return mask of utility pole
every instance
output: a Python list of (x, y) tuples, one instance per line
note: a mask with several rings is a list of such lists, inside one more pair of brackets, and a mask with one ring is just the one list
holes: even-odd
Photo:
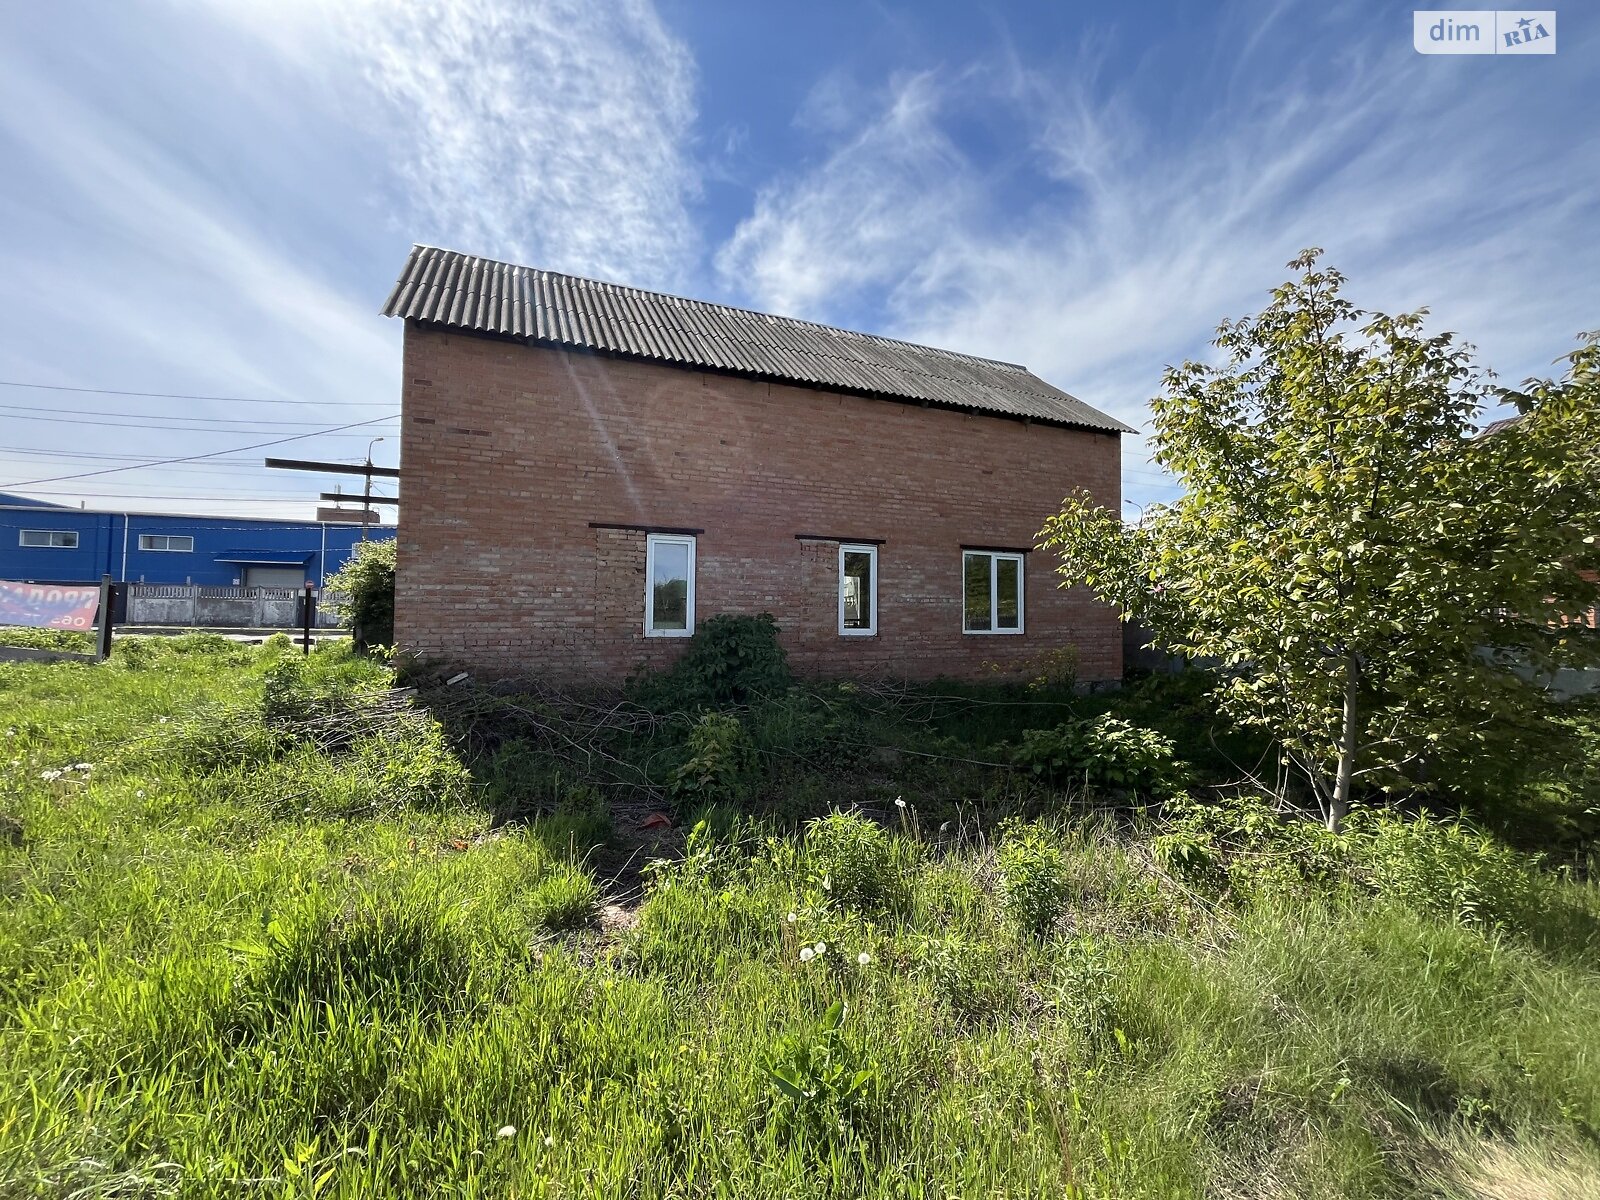
[[(375, 466), (371, 459), (372, 446), (385, 438), (377, 438), (370, 442), (364, 464), (351, 464), (320, 461), (265, 458), (265, 465), (270, 468), (349, 475), (362, 475), (364, 479), (362, 530), (362, 540), (366, 541), (371, 517), (369, 507), (372, 503), (399, 504), (398, 498), (372, 496), (371, 489), (373, 479), (400, 479), (401, 473), (398, 468)], [(332, 493), (323, 493), (321, 498), (337, 500), (355, 498)]]
[(371, 513), (371, 493), (373, 469), (372, 456), (372, 447), (378, 442), (385, 440), (381, 437), (375, 437), (369, 443), (365, 459), (364, 484), (361, 529), (361, 539), (364, 544), (368, 539), (368, 525)]

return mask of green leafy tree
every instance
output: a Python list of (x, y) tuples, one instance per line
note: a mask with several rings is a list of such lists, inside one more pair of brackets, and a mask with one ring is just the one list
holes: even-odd
[[(1391, 788), (1419, 782), (1431, 763), (1465, 764), (1496, 751), (1496, 739), (1547, 704), (1543, 672), (1596, 661), (1594, 637), (1574, 636), (1568, 624), (1596, 603), (1600, 521), (1600, 339), (1583, 338), (1561, 381), (1530, 381), (1520, 393), (1492, 390), (1451, 335), (1425, 336), (1422, 313), (1388, 316), (1359, 310), (1341, 296), (1342, 275), (1319, 267), (1314, 249), (1289, 264), (1300, 275), (1277, 289), (1264, 312), (1219, 327), (1220, 365), (1190, 362), (1165, 372), (1163, 395), (1154, 400), (1153, 457), (1181, 483), (1185, 495), (1129, 526), (1085, 497), (1069, 498), (1040, 536), (1060, 554), (1064, 581), (1088, 585), (1179, 653), (1221, 662), (1220, 705), (1237, 719), (1270, 729), (1308, 780), (1331, 828), (1337, 830), (1360, 782)], [(1514, 402), (1524, 415), (1505, 429), (1479, 437), (1476, 428), (1485, 401), (1497, 396)]]
[(393, 644), (396, 561), (396, 539), (390, 538), (359, 543), (343, 567), (326, 580), (325, 590), (341, 594), (345, 597), (336, 604), (342, 623), (352, 629), (357, 645), (363, 648), (378, 645), (387, 646)]

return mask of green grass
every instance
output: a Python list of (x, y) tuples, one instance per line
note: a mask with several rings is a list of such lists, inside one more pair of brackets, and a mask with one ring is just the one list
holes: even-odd
[[(1203, 822), (1051, 818), (990, 837), (931, 834), (951, 796), (911, 792), (889, 829), (841, 816), (791, 834), (719, 813), (676, 860), (651, 869), (636, 924), (601, 928), (594, 847), (620, 835), (582, 786), (534, 823), (490, 826), (504, 773), (469, 774), (425, 715), (374, 721), (388, 673), (336, 649), (289, 667), (282, 647), (252, 649), (180, 639), (106, 664), (0, 664), (0, 810), (16, 837), (0, 839), (0, 1195), (828, 1197), (1600, 1195), (1600, 892), (1590, 883), (1472, 839), (1383, 821), (1332, 849), (1308, 834), (1225, 837)], [(1279, 867), (1331, 855), (1345, 865), (1322, 883)], [(1207, 851), (1208, 861), (1156, 851), (1165, 836)]]

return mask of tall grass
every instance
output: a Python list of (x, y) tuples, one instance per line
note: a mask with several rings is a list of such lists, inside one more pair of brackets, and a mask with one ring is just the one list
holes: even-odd
[[(1600, 1178), (1600, 899), (1593, 884), (1467, 849), (1479, 909), (1425, 902), (1434, 876), (1359, 866), (1412, 852), (1390, 825), (1363, 839), (1337, 881), (1258, 871), (1269, 849), (1185, 829), (1054, 821), (1013, 828), (1003, 839), (923, 840), (917, 794), (889, 828), (838, 815), (791, 837), (732, 819), (702, 826), (680, 860), (654, 867), (634, 925), (602, 929), (591, 848), (615, 834), (587, 801), (533, 825), (492, 828), (475, 783), (422, 713), (351, 738), (304, 737), (263, 698), (281, 651), (172, 647), (98, 666), (0, 665), (0, 810), (19, 830), (0, 844), (0, 1195), (1089, 1197), (1494, 1195), (1514, 1184), (1576, 1195)], [(326, 649), (296, 670), (295, 697), (378, 696), (389, 678), (374, 664)], [(1153, 835), (1186, 836), (1217, 859), (1192, 875), (1153, 852)]]

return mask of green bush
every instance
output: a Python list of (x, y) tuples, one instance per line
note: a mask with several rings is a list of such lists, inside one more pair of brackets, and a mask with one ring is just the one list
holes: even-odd
[(1093, 718), (1068, 721), (1052, 728), (1025, 731), (1012, 752), (1012, 761), (1055, 783), (1081, 782), (1089, 786), (1115, 788), (1156, 796), (1167, 796), (1181, 790), (1187, 775), (1177, 759), (1171, 738), (1105, 713)]
[(394, 605), (397, 543), (394, 537), (358, 543), (353, 554), (337, 572), (327, 578), (323, 590), (344, 595), (345, 599), (334, 606), (345, 626), (352, 629), (357, 648), (392, 645), (394, 640)]
[(91, 653), (95, 650), (93, 635), (85, 632), (55, 629), (40, 629), (16, 626), (0, 626), (0, 645), (23, 648), (53, 650), (68, 652)]
[(167, 639), (158, 637), (134, 637), (114, 638), (112, 646), (112, 662), (131, 670), (146, 670), (162, 659), (164, 652), (161, 644)]
[(836, 1000), (813, 1026), (782, 1038), (767, 1066), (767, 1076), (776, 1093), (777, 1105), (775, 1116), (780, 1128), (824, 1143), (839, 1140), (862, 1115), (862, 1104), (877, 1075), (866, 1049), (845, 1039), (842, 1027), (847, 1005)]
[(983, 1019), (1001, 1019), (1015, 1004), (1017, 990), (1014, 979), (1004, 969), (999, 948), (993, 941), (968, 938), (947, 934), (919, 934), (908, 939), (909, 952), (912, 974), (924, 983), (938, 1000), (962, 1024)]
[(1349, 839), (1353, 873), (1380, 896), (1396, 900), (1414, 910), (1469, 924), (1514, 928), (1522, 923), (1535, 889), (1527, 858), (1467, 823), (1436, 821), (1422, 814), (1409, 821), (1389, 813), (1358, 817)]
[(628, 691), (634, 701), (655, 712), (685, 712), (750, 704), (762, 699), (781, 695), (794, 682), (773, 616), (765, 613), (757, 615), (720, 614), (700, 623), (681, 657), (667, 670), (635, 675), (629, 682)]
[(686, 760), (672, 772), (669, 790), (675, 801), (697, 803), (732, 800), (737, 797), (741, 783), (750, 767), (752, 754), (750, 743), (740, 722), (736, 717), (718, 712), (705, 712), (694, 724), (688, 735)]
[(836, 813), (811, 821), (805, 828), (804, 849), (811, 868), (812, 881), (822, 896), (835, 903), (866, 910), (890, 908), (899, 905), (907, 894), (901, 864), (897, 862), (892, 840), (881, 826), (855, 814)]
[(1000, 872), (1000, 892), (1003, 910), (1010, 921), (1025, 933), (1041, 937), (1052, 930), (1065, 910), (1071, 891), (1066, 858), (1052, 832), (1035, 823), (1013, 822), (1003, 825), (997, 852)]

